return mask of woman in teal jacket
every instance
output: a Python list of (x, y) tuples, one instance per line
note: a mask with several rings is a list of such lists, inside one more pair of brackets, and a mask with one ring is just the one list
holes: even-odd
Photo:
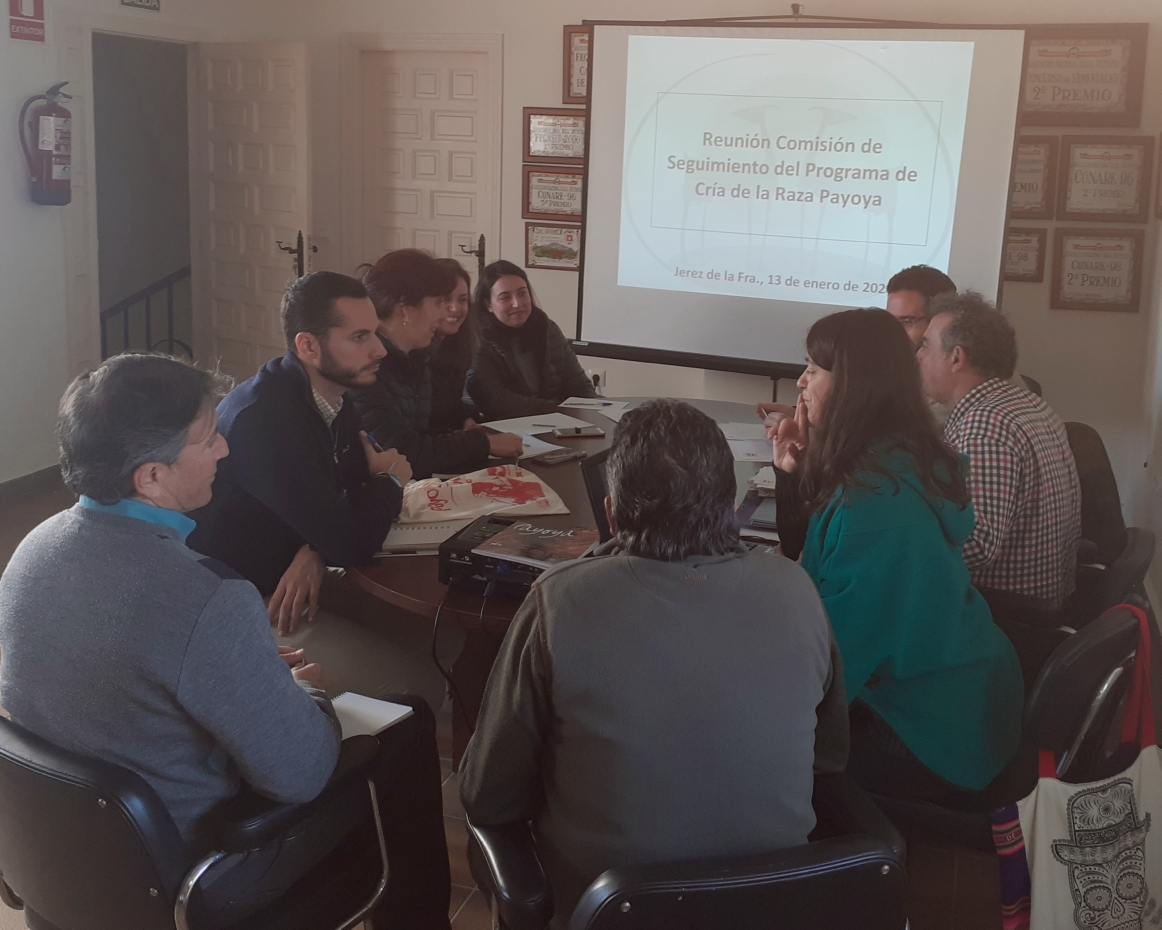
[(942, 442), (923, 396), (913, 347), (899, 324), (883, 310), (865, 309), (835, 313), (816, 322), (807, 336), (808, 365), (798, 384), (802, 392), (794, 415), (772, 428), (777, 466), (801, 473), (812, 516), (801, 563), (815, 582), (827, 609), (843, 661), (851, 727), (850, 773), (873, 793), (953, 803), (959, 795), (984, 789), (1014, 755), (1019, 740), (1023, 698), (1021, 671), (1013, 647), (993, 622), (987, 604), (971, 584), (960, 552), (973, 527), (973, 513), (959, 457)]

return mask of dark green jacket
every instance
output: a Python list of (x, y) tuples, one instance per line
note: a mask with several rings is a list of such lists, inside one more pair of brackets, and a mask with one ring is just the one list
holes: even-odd
[(491, 314), (481, 314), (482, 343), (474, 364), (467, 377), (467, 391), (488, 419), (528, 416), (551, 411), (570, 396), (595, 397), (596, 392), (559, 327), (539, 308), (534, 307), (528, 321), (518, 330), (498, 322)]
[(947, 781), (970, 790), (982, 790), (1014, 756), (1020, 736), (1024, 694), (1020, 668), (1013, 646), (993, 622), (987, 603), (972, 586), (960, 552), (975, 523), (971, 506), (963, 509), (926, 491), (919, 480), (911, 454), (898, 450), (884, 453), (883, 461), (896, 480), (870, 471), (857, 475), (858, 485), (837, 493), (826, 507), (812, 516), (801, 563), (816, 584), (831, 621), (843, 660), (847, 700), (861, 699), (881, 716), (925, 766)]
[(427, 350), (406, 354), (387, 339), (380, 337), (387, 351), (378, 371), (374, 386), (353, 391), (353, 397), (363, 427), (383, 449), (394, 448), (407, 458), (416, 479), (423, 479), (436, 474), (450, 474), (476, 470), (486, 466), (489, 454), (488, 434), (481, 430), (448, 430), (433, 428), (430, 423), (432, 403), (432, 384)]

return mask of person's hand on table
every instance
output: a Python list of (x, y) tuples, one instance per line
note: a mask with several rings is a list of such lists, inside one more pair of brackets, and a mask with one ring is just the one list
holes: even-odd
[(312, 622), (316, 616), (321, 585), (325, 567), (319, 555), (305, 543), (296, 554), (291, 564), (284, 573), (268, 605), (268, 612), (272, 625), (276, 626), (279, 637), (292, 635), (305, 615), (307, 622)]
[(520, 436), (512, 433), (494, 433), (489, 435), (489, 455), (500, 458), (518, 458), (523, 452), (523, 442)]
[(305, 681), (314, 687), (324, 691), (328, 691), (327, 681), (322, 672), (321, 666), (317, 663), (310, 663), (301, 665), (292, 669), (292, 675), (296, 681)]
[(776, 425), (768, 427), (767, 436), (773, 443), (773, 465), (785, 472), (791, 473), (796, 471), (808, 447), (810, 430), (808, 421), (806, 404), (801, 400), (795, 408), (791, 417), (774, 414), (778, 419)]
[(477, 423), (473, 418), (469, 417), (463, 421), (462, 428), (464, 431), (479, 429), (483, 429), (482, 425)]
[(359, 435), (364, 448), (370, 475), (388, 474), (397, 477), (402, 485), (406, 485), (412, 478), (412, 469), (406, 457), (393, 448), (377, 451), (373, 445), (366, 431), (360, 431)]

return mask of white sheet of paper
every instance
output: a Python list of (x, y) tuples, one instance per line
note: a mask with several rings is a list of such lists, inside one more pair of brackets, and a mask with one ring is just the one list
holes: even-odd
[(619, 401), (611, 401), (600, 398), (578, 398), (572, 397), (558, 405), (564, 408), (587, 409), (608, 415), (609, 411), (618, 410), (623, 410), (629, 406), (629, 402)]
[(749, 480), (750, 487), (757, 489), (765, 489), (774, 490), (776, 486), (776, 476), (773, 466), (768, 465), (763, 467), (753, 476)]
[(597, 412), (615, 422), (620, 422), (621, 418), (632, 409), (627, 406), (620, 408), (609, 408), (603, 409)]
[(727, 440), (730, 447), (735, 461), (744, 461), (770, 463), (773, 459), (773, 451), (772, 442), (765, 440), (760, 441), (756, 440)]
[(520, 458), (521, 460), (563, 447), (549, 443), (529, 433), (518, 433), (522, 440), (523, 450)]
[(482, 425), (498, 431), (518, 433), (523, 435), (528, 434), (549, 432), (553, 429), (578, 426), (582, 427), (592, 425), (587, 421), (559, 413), (550, 413), (526, 417), (491, 421)]
[(343, 739), (357, 735), (375, 735), (413, 714), (413, 709), (407, 706), (375, 699), (347, 691), (333, 699), (332, 703), (341, 725)]
[(727, 439), (736, 441), (747, 440), (759, 440), (766, 441), (766, 428), (762, 422), (746, 423), (729, 422), (718, 424)]

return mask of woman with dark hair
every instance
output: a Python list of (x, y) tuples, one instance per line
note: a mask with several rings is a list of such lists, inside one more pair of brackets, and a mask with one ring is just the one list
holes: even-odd
[(432, 403), (430, 423), (433, 428), (452, 430), (477, 428), (475, 420), (479, 413), (465, 397), (465, 382), (480, 343), (479, 325), (470, 310), (471, 281), (468, 273), (459, 262), (451, 258), (436, 259), (438, 265), (455, 275), (455, 284), (447, 302), (445, 315), (440, 318), (429, 354), (432, 384)]
[(830, 618), (843, 661), (851, 727), (850, 773), (870, 792), (953, 804), (985, 788), (1015, 754), (1020, 735), (1023, 694), (1021, 672), (1013, 647), (992, 620), (987, 604), (972, 586), (960, 552), (974, 525), (961, 459), (942, 441), (922, 393), (914, 349), (902, 327), (884, 310), (860, 309), (832, 314), (814, 323), (807, 337), (807, 368), (797, 384), (802, 392), (793, 417), (784, 417), (770, 430), (777, 467), (799, 473), (811, 516), (801, 564), (816, 583)]
[(569, 397), (596, 397), (596, 392), (559, 327), (537, 306), (525, 271), (511, 262), (501, 260), (487, 265), (476, 288), (474, 303), (476, 317), (481, 327), (482, 343), (467, 381), (467, 392), (488, 418), (519, 417), (549, 412)]
[(375, 386), (355, 391), (355, 403), (365, 430), (383, 448), (394, 448), (407, 458), (415, 478), (426, 478), (435, 473), (458, 473), (484, 467), (490, 454), (505, 458), (518, 457), (522, 450), (520, 438), (510, 434), (492, 434), (479, 430), (450, 430), (434, 428), (431, 423), (432, 383), (427, 352), (442, 318), (447, 315), (448, 298), (456, 284), (455, 274), (429, 254), (414, 248), (387, 253), (365, 272), (363, 281), (379, 318), (378, 336), (388, 353), (380, 363)]

